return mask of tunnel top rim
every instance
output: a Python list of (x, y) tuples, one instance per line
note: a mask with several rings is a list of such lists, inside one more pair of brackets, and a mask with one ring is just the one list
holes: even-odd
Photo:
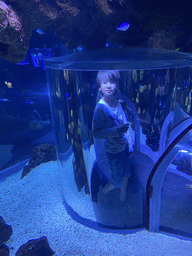
[(159, 69), (166, 68), (187, 67), (192, 66), (192, 53), (187, 53), (167, 50), (151, 48), (105, 48), (102, 49), (77, 53), (63, 56), (50, 58), (45, 60), (46, 68), (59, 69), (92, 71), (97, 70), (107, 70), (116, 69), (120, 70), (139, 69)]

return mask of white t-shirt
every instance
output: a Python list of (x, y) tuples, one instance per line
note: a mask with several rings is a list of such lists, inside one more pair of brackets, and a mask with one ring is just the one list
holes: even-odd
[[(113, 118), (117, 126), (121, 124), (127, 124), (130, 122), (128, 122), (124, 111), (122, 107), (122, 106), (118, 100), (116, 100), (117, 102), (117, 107), (115, 108), (110, 107), (102, 98), (99, 102), (100, 103), (105, 105), (108, 109), (110, 114)], [(132, 136), (130, 133), (130, 131), (131, 127), (130, 126), (126, 134), (125, 135), (126, 138), (127, 136), (127, 140), (129, 144), (129, 152), (133, 152), (134, 150), (133, 148), (134, 144)]]

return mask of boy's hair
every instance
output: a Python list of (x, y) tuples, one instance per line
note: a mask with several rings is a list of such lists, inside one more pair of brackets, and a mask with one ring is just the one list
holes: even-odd
[(117, 70), (102, 70), (104, 71), (99, 71), (97, 75), (97, 83), (100, 87), (101, 83), (101, 82), (105, 82), (108, 81), (112, 83), (114, 83), (118, 86), (120, 78), (121, 78), (120, 75), (119, 71)]

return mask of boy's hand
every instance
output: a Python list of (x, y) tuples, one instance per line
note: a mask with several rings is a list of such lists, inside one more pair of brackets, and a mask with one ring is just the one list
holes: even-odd
[(121, 124), (117, 127), (119, 135), (123, 134), (121, 133), (126, 133), (127, 132), (129, 128), (129, 124)]

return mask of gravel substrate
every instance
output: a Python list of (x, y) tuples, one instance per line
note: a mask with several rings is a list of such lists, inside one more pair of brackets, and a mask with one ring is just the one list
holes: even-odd
[(121, 234), (105, 233), (94, 230), (84, 226), (74, 221), (67, 213), (62, 202), (59, 183), (58, 166), (56, 162), (51, 162), (41, 165), (32, 170), (33, 171), (21, 180), (21, 171), (18, 173), (9, 177), (4, 181), (0, 183), (0, 214), (8, 225), (12, 225), (13, 234), (7, 244), (10, 249), (10, 256), (14, 255), (20, 246), (29, 240), (47, 236), (51, 249), (55, 251), (56, 256), (72, 255), (79, 256), (87, 255), (102, 256), (122, 255), (131, 256), (154, 256), (181, 255), (192, 256), (192, 242), (183, 240), (157, 233), (152, 233), (145, 230), (132, 234), (123, 235)]

